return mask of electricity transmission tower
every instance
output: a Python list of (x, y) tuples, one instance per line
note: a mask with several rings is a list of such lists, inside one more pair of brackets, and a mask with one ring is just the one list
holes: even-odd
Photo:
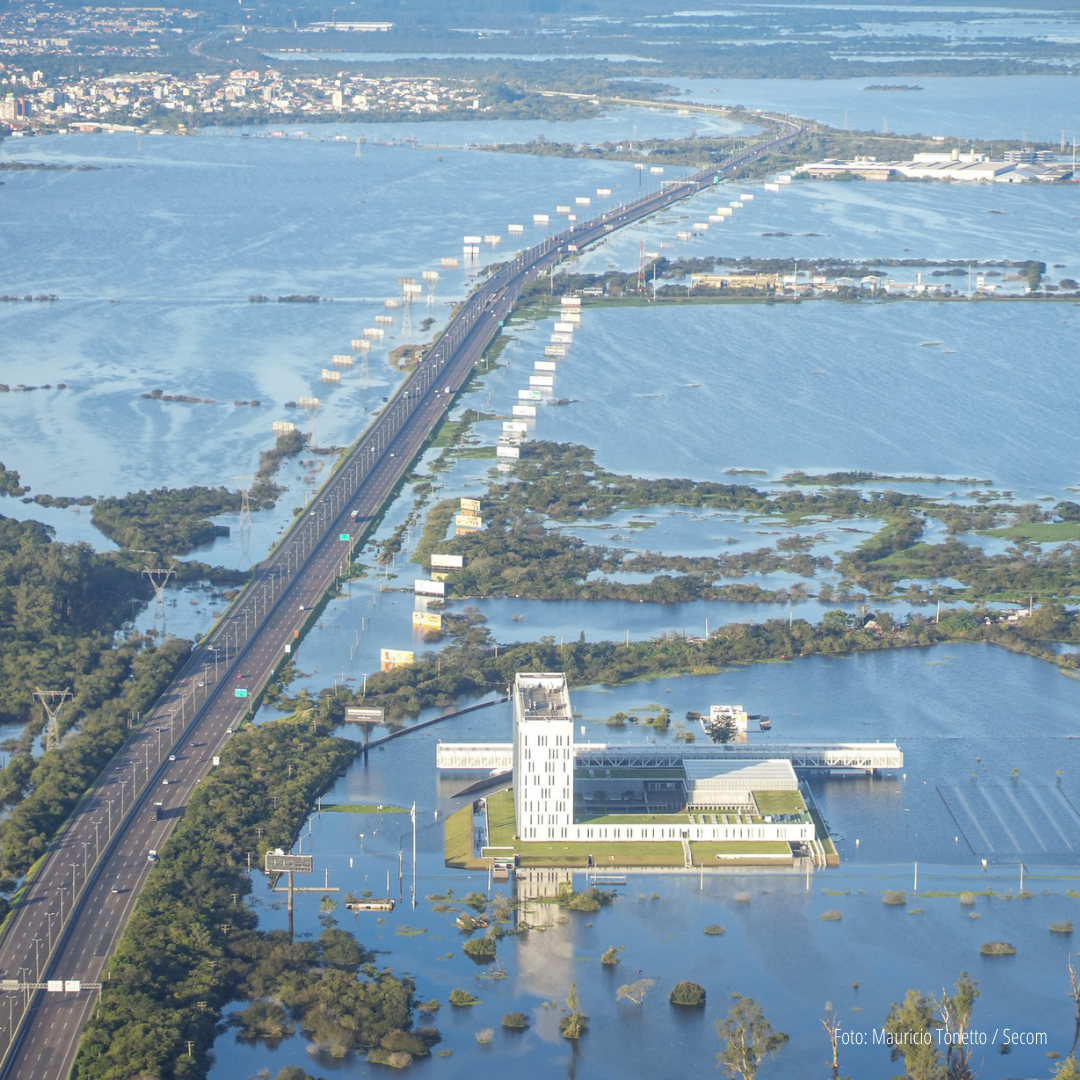
[(34, 697), (40, 701), (47, 720), (45, 747), (46, 751), (60, 748), (59, 715), (65, 701), (73, 697), (70, 689), (60, 690), (43, 690), (35, 687)]
[(160, 614), (163, 630), (165, 622), (165, 599), (164, 590), (170, 578), (176, 576), (175, 570), (164, 568), (144, 568), (143, 573), (147, 575), (154, 589), (155, 599), (154, 623), (155, 629)]
[(254, 476), (248, 475), (233, 475), (232, 479), (241, 482), (243, 486), (240, 488), (241, 502), (239, 525), (242, 530), (245, 528), (250, 529), (251, 525), (251, 516), (249, 495), (250, 493), (250, 487), (254, 481)]

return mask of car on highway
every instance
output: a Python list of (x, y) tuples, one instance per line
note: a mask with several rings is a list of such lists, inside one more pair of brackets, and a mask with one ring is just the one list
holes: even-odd
[(170, 754), (168, 759), (170, 762), (174, 762), (178, 759), (177, 758), (175, 754)]
[(148, 853), (147, 858), (148, 862), (155, 862), (157, 858), (157, 853), (156, 849), (150, 849)]

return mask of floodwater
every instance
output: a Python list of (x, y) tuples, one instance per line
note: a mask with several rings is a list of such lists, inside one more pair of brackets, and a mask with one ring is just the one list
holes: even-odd
[[(687, 99), (705, 104), (739, 105), (751, 109), (778, 110), (817, 120), (839, 129), (948, 137), (950, 141), (970, 138), (1049, 141), (1060, 143), (1063, 134), (1070, 153), (1073, 138), (1080, 136), (1075, 107), (1076, 89), (1071, 76), (1064, 74), (997, 77), (879, 76), (834, 80), (770, 79), (662, 79), (658, 81), (679, 87)], [(919, 91), (869, 91), (867, 85), (920, 85)]]
[[(811, 874), (632, 875), (611, 907), (589, 916), (533, 905), (523, 917), (549, 928), (502, 940), (498, 958), (507, 978), (492, 979), (463, 955), (453, 913), (435, 913), (427, 895), (488, 890), (486, 877), (442, 868), (441, 821), (459, 802), (451, 794), (475, 776), (434, 773), (436, 741), (506, 741), (511, 736), (508, 706), (495, 705), (391, 742), (354, 766), (323, 801), (418, 807), (416, 909), (412, 909), (412, 837), (408, 814), (315, 815), (301, 845), (315, 854), (315, 871), (345, 891), (371, 891), (403, 898), (392, 915), (340, 915), (366, 946), (387, 950), (379, 962), (415, 975), (420, 999), (438, 998), (444, 1005), (434, 1018), (453, 1056), (430, 1064), (444, 1076), (461, 1077), (508, 1064), (523, 1076), (660, 1076), (712, 1069), (719, 1045), (711, 1025), (729, 1009), (734, 992), (754, 997), (791, 1041), (758, 1075), (812, 1080), (828, 1050), (819, 1020), (830, 1001), (846, 1029), (866, 1039), (842, 1052), (841, 1063), (853, 1076), (890, 1076), (887, 1049), (871, 1043), (890, 1007), (910, 987), (938, 993), (966, 969), (981, 985), (973, 1026), (985, 1041), (973, 1058), (982, 1077), (1044, 1075), (1048, 1051), (1067, 1053), (1073, 1027), (1066, 968), (1070, 938), (1048, 932), (1048, 925), (1074, 917), (1080, 820), (1076, 813), (1080, 756), (1073, 734), (1077, 685), (1042, 662), (978, 644), (743, 668), (721, 674), (575, 691), (571, 698), (588, 741), (672, 740), (645, 727), (610, 728), (596, 722), (616, 712), (666, 705), (675, 717), (734, 700), (773, 717), (769, 741), (899, 739), (906, 756), (902, 773), (871, 780), (812, 781), (813, 795), (839, 839), (841, 869)], [(361, 1061), (331, 1062), (309, 1052), (301, 1035), (270, 1047), (241, 1045), (228, 1033), (218, 1040), (212, 1080), (295, 1063), (345, 1076), (371, 1076), (376, 1070)], [(561, 1004), (574, 981), (591, 1021), (589, 1034), (574, 1048), (558, 1037), (551, 1002)], [(706, 1007), (687, 1015), (667, 1004), (667, 993), (682, 978), (706, 987)], [(656, 980), (642, 1009), (614, 1001), (616, 987), (645, 977)], [(297, 900), (297, 932), (317, 932), (318, 894)], [(1046, 1035), (1046, 1042), (999, 1053), (1003, 1028)], [(284, 926), (284, 914), (259, 882), (254, 893), (266, 926)], [(520, 1038), (500, 1029), (500, 1017), (511, 1010), (530, 1014), (534, 1028)], [(978, 947), (988, 940), (1006, 940), (1018, 948), (1014, 957), (981, 958)], [(481, 1003), (466, 1012), (446, 1004), (453, 987), (467, 988)], [(611, 945), (626, 946), (618, 969), (602, 969), (598, 956)], [(977, 814), (959, 829), (952, 814), (963, 799)], [(884, 906), (885, 890), (906, 892), (905, 907)], [(1031, 898), (1017, 900), (1021, 860)], [(477, 1045), (476, 1031), (495, 1028), (491, 1046)], [(956, 894), (990, 891), (965, 908)], [(723, 937), (705, 937), (704, 925), (724, 925)], [(840, 911), (841, 921), (822, 921), (826, 911)]]
[[(839, 840), (842, 868), (812, 876), (751, 874), (635, 876), (608, 910), (562, 921), (548, 908), (550, 929), (503, 942), (499, 958), (509, 978), (479, 980), (452, 924), (423, 897), (486, 887), (486, 879), (443, 869), (440, 824), (464, 780), (434, 774), (436, 739), (508, 739), (508, 711), (496, 706), (392, 742), (352, 768), (326, 801), (419, 805), (417, 910), (411, 910), (408, 816), (321, 815), (306, 843), (342, 889), (397, 890), (398, 849), (406, 848), (403, 902), (390, 917), (357, 919), (359, 937), (445, 1005), (437, 1019), (453, 1056), (430, 1064), (449, 1078), (511, 1066), (526, 1076), (680, 1075), (714, 1066), (712, 1021), (726, 1013), (732, 993), (752, 994), (793, 1041), (760, 1077), (817, 1077), (827, 1051), (818, 1018), (830, 1000), (852, 1030), (868, 1034), (909, 986), (937, 993), (965, 968), (979, 979), (978, 1028), (1047, 1031), (1046, 1045), (978, 1049), (977, 1068), (988, 1079), (1043, 1073), (1047, 1050), (1067, 1052), (1072, 1023), (1064, 964), (1069, 944), (1046, 927), (1071, 916), (1080, 834), (1075, 681), (1030, 658), (976, 645), (753, 666), (713, 675), (574, 692), (588, 739), (645, 739), (644, 730), (599, 725), (611, 713), (664, 703), (678, 717), (726, 700), (773, 716), (772, 739), (900, 739), (907, 764), (895, 778), (813, 782), (814, 796)], [(57, 293), (59, 302), (0, 304), (0, 381), (53, 388), (0, 395), (0, 458), (38, 492), (99, 495), (188, 483), (235, 485), (271, 443), (270, 421), (291, 418), (323, 444), (351, 442), (398, 380), (385, 354), (402, 340), (401, 311), (384, 308), (398, 281), (460, 254), (462, 234), (503, 233), (517, 220), (533, 241), (532, 215), (609, 186), (620, 199), (637, 193), (638, 176), (628, 165), (367, 144), (300, 139), (172, 138), (96, 135), (2, 144), (0, 159), (98, 165), (99, 170), (7, 173), (0, 198), (1, 293)], [(1077, 482), (1075, 312), (1073, 304), (809, 304), (586, 309), (569, 357), (558, 366), (555, 394), (571, 403), (541, 410), (531, 436), (583, 443), (616, 472), (729, 480), (728, 468), (876, 471), (985, 478), (1024, 497), (1060, 497)], [(1064, 277), (1077, 261), (1072, 190), (802, 184), (747, 205), (731, 224), (686, 247), (696, 253), (1042, 259)], [(380, 581), (364, 551), (370, 574), (329, 606), (298, 654), (299, 685), (361, 684), (381, 647), (410, 647), (415, 564), (397, 565)], [(498, 640), (696, 633), (721, 622), (787, 615), (787, 605), (544, 604), (512, 598), (480, 603)], [(276, 509), (194, 557), (240, 567), (258, 559), (324, 473), (310, 452), (282, 470), (288, 489)], [(710, 521), (656, 507), (639, 535), (623, 517), (604, 523), (634, 543), (755, 545), (767, 522)], [(218, 1040), (215, 1080), (294, 1062), (352, 1077), (374, 1072), (364, 1062), (311, 1061), (302, 1038), (242, 1048), (228, 1032)], [(460, 404), (508, 413), (550, 330), (552, 320), (513, 329), (513, 363)], [(385, 341), (372, 349), (366, 386), (357, 363), (334, 389), (319, 374), (379, 313), (394, 316)], [(673, 237), (679, 213), (700, 221), (704, 200), (606, 244), (591, 264), (636, 266), (637, 239)], [(437, 331), (478, 268), (462, 266), (441, 275), (434, 305), (411, 309), (414, 339)], [(212, 593), (178, 590), (165, 614), (170, 633), (205, 631), (219, 602)], [(883, 889), (926, 890), (1016, 892), (1022, 860), (1032, 899), (980, 898), (970, 911), (951, 897), (911, 897), (903, 910), (881, 904)], [(552, 1002), (575, 981), (593, 1026), (576, 1049), (558, 1037)], [(442, 495), (479, 494), (490, 461), (463, 460), (442, 476)], [(682, 977), (707, 986), (706, 1010), (688, 1016), (671, 1010), (665, 994)], [(853, 1076), (889, 1076), (885, 1049), (865, 1046), (841, 1058)], [(65, 539), (94, 539), (86, 511), (43, 514)], [(614, 1002), (619, 983), (657, 978), (644, 1010)], [(512, 1042), (497, 1020), (516, 1009), (535, 1016), (534, 1030)], [(464, 1014), (444, 1004), (453, 986), (473, 988), (482, 1004)], [(977, 946), (990, 939), (1014, 942), (1016, 958), (981, 959)], [(138, 396), (153, 389), (213, 399), (212, 405), (156, 401)], [(285, 915), (258, 886), (263, 925), (281, 926)], [(965, 121), (992, 126), (992, 99), (972, 102)], [(324, 400), (314, 419), (285, 406), (303, 393)], [(313, 932), (318, 898), (301, 898), (297, 926)], [(822, 552), (858, 542), (829, 522)], [(600, 970), (600, 951), (627, 945), (616, 973)], [(411, 499), (391, 506), (378, 538), (405, 519)], [(276, 303), (288, 293), (334, 297), (318, 304)], [(38, 508), (6, 500), (0, 511), (36, 517)], [(1016, 82), (1021, 106), (1035, 113), (1039, 98)], [(793, 614), (816, 619), (825, 605), (807, 600)], [(702, 939), (707, 923), (726, 925), (724, 937)], [(477, 1045), (476, 1030), (496, 1028), (491, 1046)], [(819, 84), (799, 83), (799, 106)], [(476, 429), (490, 443), (497, 425)]]

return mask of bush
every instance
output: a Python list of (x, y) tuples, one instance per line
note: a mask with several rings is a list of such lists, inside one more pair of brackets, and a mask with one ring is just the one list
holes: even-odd
[(883, 903), (888, 906), (902, 906), (906, 904), (906, 893), (891, 890), (886, 892), (883, 898)]
[(975, 894), (968, 891), (960, 892), (959, 903), (963, 906), (974, 906), (976, 899)]
[(282, 1068), (276, 1075), (275, 1080), (314, 1080), (314, 1078), (299, 1066), (291, 1065)]
[(492, 1042), (494, 1035), (494, 1030), (491, 1028), (486, 1028), (481, 1030), (476, 1033), (476, 1041), (482, 1045), (487, 1045)]
[(389, 1052), (400, 1052), (407, 1053), (414, 1057), (422, 1057), (429, 1054), (432, 1046), (442, 1040), (439, 1034), (434, 1028), (422, 1028), (415, 1032), (409, 1032), (398, 1030), (389, 1032), (380, 1039), (380, 1047)]
[(704, 928), (704, 934), (712, 936), (721, 936), (725, 933), (725, 929), (722, 925), (716, 924), (710, 924)]
[(749, 903), (751, 899), (751, 893), (747, 891), (743, 891), (735, 894), (734, 898), (737, 903)]
[(612, 946), (603, 953), (600, 961), (602, 965), (609, 966), (619, 965), (620, 961), (619, 954), (625, 948), (621, 946), (617, 947)]
[(818, 918), (824, 921), (840, 921), (842, 918), (842, 913), (838, 910), (833, 909), (822, 913)]
[(481, 963), (485, 963), (495, 959), (496, 955), (496, 939), (490, 935), (478, 938), (471, 939), (464, 944), (463, 951), (473, 960)]
[(1051, 933), (1066, 934), (1071, 934), (1073, 931), (1073, 923), (1070, 921), (1065, 921), (1056, 923), (1050, 924), (1049, 929)]
[(980, 950), (981, 954), (988, 956), (1015, 955), (1017, 950), (1011, 943), (999, 941), (991, 941), (983, 944)]
[(601, 904), (596, 898), (586, 893), (581, 893), (573, 896), (566, 906), (572, 910), (583, 912), (595, 912), (600, 910)]
[(529, 1028), (530, 1024), (529, 1018), (526, 1014), (519, 1012), (512, 1012), (503, 1016), (501, 1023), (503, 1027), (513, 1030), (524, 1030)]
[(414, 1058), (408, 1052), (400, 1051), (394, 1051), (390, 1052), (382, 1049), (373, 1049), (367, 1053), (367, 1061), (374, 1063), (386, 1065), (395, 1068), (405, 1068), (412, 1064)]
[(479, 1000), (466, 991), (459, 989), (453, 989), (449, 996), (449, 1000), (452, 1005), (459, 1006), (470, 1006), (479, 1003)]
[(691, 981), (681, 981), (674, 987), (669, 996), (671, 1004), (679, 1006), (701, 1006), (705, 1004), (706, 996), (705, 988)]

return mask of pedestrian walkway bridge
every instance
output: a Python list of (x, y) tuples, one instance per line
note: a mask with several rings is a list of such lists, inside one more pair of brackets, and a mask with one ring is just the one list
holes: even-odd
[[(575, 765), (580, 768), (650, 768), (679, 767), (684, 760), (744, 760), (787, 759), (796, 770), (840, 771), (853, 770), (868, 772), (901, 769), (904, 764), (903, 750), (894, 741), (867, 743), (734, 743), (705, 745), (641, 746), (618, 746), (603, 744), (579, 744), (575, 746)], [(509, 771), (513, 766), (512, 743), (441, 743), (437, 746), (437, 768), (447, 770), (474, 770)]]

